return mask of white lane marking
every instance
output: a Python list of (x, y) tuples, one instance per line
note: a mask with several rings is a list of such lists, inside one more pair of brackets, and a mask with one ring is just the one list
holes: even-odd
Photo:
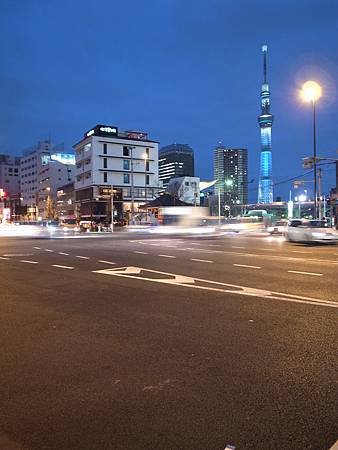
[(196, 259), (192, 258), (191, 261), (202, 262), (208, 263), (212, 263), (215, 261), (208, 260)]
[(298, 271), (288, 270), (289, 273), (301, 274), (305, 275), (318, 276), (323, 276), (323, 274), (321, 273), (316, 273), (308, 272)]
[(149, 254), (147, 252), (139, 251), (135, 251), (132, 253), (141, 254)]
[(256, 269), (260, 269), (263, 267), (257, 266), (248, 265), (240, 264), (233, 264), (233, 266), (240, 267), (251, 268)]
[(338, 440), (337, 440), (329, 450), (338, 450)]
[(221, 247), (221, 245), (217, 244), (208, 244), (209, 247)]
[(4, 257), (0, 257), (1, 260), (7, 260), (10, 258)]
[(169, 248), (177, 248), (177, 246), (175, 245), (167, 245), (164, 247)]
[(59, 265), (52, 265), (52, 267), (67, 269), (74, 269), (74, 267)]
[(69, 253), (62, 252), (58, 252), (58, 254), (62, 255), (69, 256)]
[(40, 250), (42, 248), (38, 247), (34, 247), (32, 248)]
[(195, 242), (191, 243), (191, 245), (199, 245), (199, 246), (203, 244), (199, 243), (193, 243)]
[[(261, 299), (286, 301), (290, 302), (314, 305), (319, 306), (338, 308), (338, 303), (330, 300), (324, 300), (316, 298), (272, 291), (260, 289), (203, 279), (187, 277), (186, 276), (163, 272), (139, 267), (129, 266), (113, 269), (95, 270), (93, 273), (103, 274), (135, 279), (139, 281), (147, 281), (156, 283), (171, 284), (187, 288), (191, 288), (210, 291), (261, 298)], [(166, 278), (158, 278), (142, 277), (142, 272), (149, 274), (154, 273), (164, 275)], [(196, 282), (207, 285), (195, 285)], [(169, 279), (168, 276), (173, 277)]]
[(109, 261), (103, 260), (98, 260), (99, 263), (109, 264), (113, 265), (117, 263)]
[(38, 264), (38, 262), (37, 261), (27, 260), (20, 260), (20, 262), (25, 263), (34, 264)]
[(176, 258), (176, 257), (172, 255), (168, 255), (160, 254), (157, 256), (161, 257), (172, 258)]
[(236, 249), (245, 249), (245, 247), (243, 246), (231, 246), (231, 248)]
[(306, 251), (293, 250), (291, 251), (295, 253), (308, 254), (312, 254), (313, 252)]
[(54, 252), (54, 250), (49, 249), (45, 249), (46, 252)]
[(78, 255), (74, 256), (77, 258), (84, 259), (90, 259), (90, 257), (82, 256)]

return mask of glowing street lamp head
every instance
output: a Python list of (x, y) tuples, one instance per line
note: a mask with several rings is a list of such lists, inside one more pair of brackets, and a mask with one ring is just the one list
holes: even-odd
[(322, 94), (322, 90), (320, 85), (317, 82), (313, 81), (308, 81), (302, 85), (301, 95), (303, 99), (304, 100), (308, 102), (315, 102), (320, 98)]

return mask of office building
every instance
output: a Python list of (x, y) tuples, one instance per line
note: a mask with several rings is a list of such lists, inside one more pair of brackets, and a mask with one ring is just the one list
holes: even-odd
[(69, 182), (73, 181), (75, 164), (75, 158), (73, 153), (64, 151), (63, 146), (54, 147), (48, 139), (40, 142), (35, 146), (26, 150), (20, 162), (20, 178), (22, 203), (27, 209), (27, 219), (36, 220), (48, 219), (56, 217), (57, 188)]
[(108, 125), (96, 125), (84, 134), (83, 140), (74, 145), (76, 161), (75, 187), (79, 218), (83, 220), (111, 222), (112, 207), (115, 220), (135, 223), (138, 210), (138, 206), (154, 199), (159, 189), (158, 176), (158, 142), (149, 139), (147, 133), (136, 131), (121, 131), (117, 127)]
[(273, 202), (273, 191), (272, 168), (272, 157), (271, 136), (271, 132), (273, 121), (273, 116), (270, 112), (270, 94), (269, 85), (267, 81), (267, 45), (263, 45), (262, 49), (263, 55), (263, 74), (264, 78), (261, 90), (261, 113), (258, 117), (258, 122), (260, 127), (261, 139), (260, 167), (260, 171), (258, 193), (258, 204), (269, 204)]
[(240, 205), (248, 203), (248, 154), (247, 149), (218, 146), (214, 151), (214, 177), (216, 181), (215, 188), (215, 195), (217, 196), (219, 208), (218, 214), (222, 216), (229, 210), (231, 215), (231, 207), (234, 205)]
[(164, 190), (167, 188), (170, 178), (184, 177), (182, 176), (194, 177), (194, 153), (191, 147), (185, 144), (177, 144), (175, 143), (161, 148), (159, 154), (159, 169), (158, 167), (159, 178), (162, 182)]
[(9, 197), (14, 195), (20, 193), (20, 157), (9, 155), (0, 154), (0, 189)]

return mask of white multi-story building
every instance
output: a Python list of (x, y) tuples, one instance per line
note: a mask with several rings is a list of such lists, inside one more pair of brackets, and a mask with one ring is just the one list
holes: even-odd
[(74, 154), (65, 152), (62, 147), (53, 147), (49, 140), (40, 142), (34, 147), (25, 151), (24, 155), (21, 159), (20, 172), (22, 204), (27, 207), (27, 214), (30, 219), (43, 219), (50, 218), (55, 216), (56, 207), (57, 189), (61, 186), (73, 181), (74, 177), (75, 159)]
[(199, 206), (200, 204), (200, 177), (187, 177), (183, 177), (171, 178), (167, 187), (166, 191), (173, 196), (184, 202), (192, 205)]
[(140, 204), (153, 200), (159, 189), (158, 174), (158, 142), (149, 140), (146, 133), (131, 131), (120, 131), (116, 126), (97, 125), (84, 134), (84, 138), (74, 146), (76, 161), (75, 183), (76, 199), (78, 206), (78, 215), (82, 220), (101, 221), (109, 222), (111, 218), (111, 204), (113, 203), (114, 215), (118, 221), (127, 220), (132, 221)]
[(8, 196), (12, 196), (20, 193), (20, 179), (19, 175), (20, 167), (20, 157), (10, 155), (6, 155), (0, 154), (0, 187)]

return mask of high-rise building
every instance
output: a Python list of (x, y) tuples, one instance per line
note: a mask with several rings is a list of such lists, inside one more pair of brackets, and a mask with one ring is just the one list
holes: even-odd
[(247, 149), (237, 148), (230, 148), (222, 146), (217, 146), (214, 151), (214, 179), (216, 180), (215, 189), (215, 194), (219, 200), (220, 211), (216, 211), (219, 215), (224, 215), (225, 210), (231, 210), (232, 205), (238, 205), (247, 204), (248, 200), (248, 154)]
[(77, 206), (77, 213), (80, 219), (92, 222), (111, 222), (112, 210), (115, 219), (119, 222), (127, 220), (133, 224), (137, 219), (138, 206), (154, 199), (159, 190), (158, 177), (158, 142), (148, 139), (148, 134), (140, 131), (123, 131), (114, 126), (106, 125), (97, 125), (85, 133), (81, 141), (74, 145), (76, 160), (75, 193)]
[(166, 188), (171, 178), (184, 177), (182, 176), (194, 177), (194, 153), (192, 148), (186, 144), (178, 144), (174, 144), (168, 145), (160, 149), (159, 154), (159, 163), (158, 174), (159, 178), (162, 182), (164, 190)]
[(261, 137), (260, 171), (258, 193), (258, 203), (261, 204), (272, 203), (273, 201), (272, 161), (271, 142), (271, 130), (273, 122), (273, 116), (270, 112), (270, 96), (269, 85), (267, 81), (267, 45), (262, 45), (263, 59), (263, 73), (264, 77), (261, 92), (261, 113), (258, 117), (258, 122), (260, 127)]

